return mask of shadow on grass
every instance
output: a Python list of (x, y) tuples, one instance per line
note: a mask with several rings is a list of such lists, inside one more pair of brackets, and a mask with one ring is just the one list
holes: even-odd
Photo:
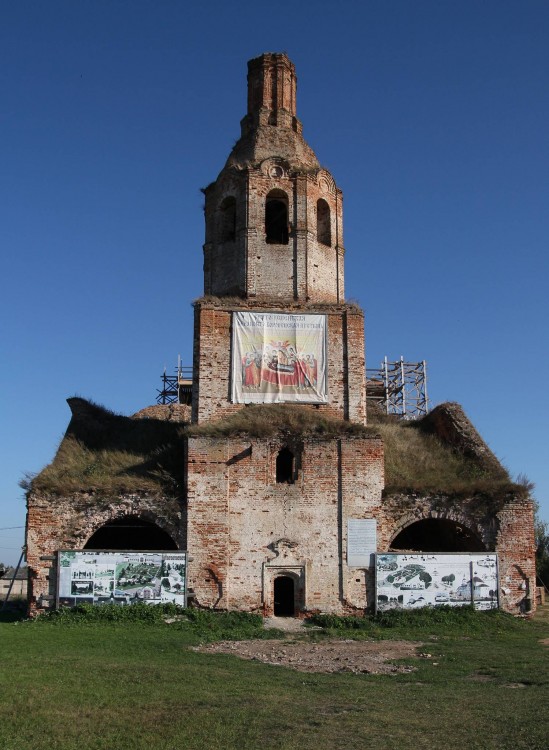
[(0, 623), (9, 623), (22, 621), (27, 619), (26, 608), (22, 608), (18, 606), (12, 607), (8, 605), (5, 609), (0, 609)]

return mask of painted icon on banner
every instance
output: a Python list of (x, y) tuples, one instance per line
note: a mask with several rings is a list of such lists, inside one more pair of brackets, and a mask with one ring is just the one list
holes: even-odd
[(327, 403), (326, 364), (326, 315), (300, 315), (238, 312), (233, 314), (232, 385), (232, 400), (236, 403), (263, 403), (284, 402)]

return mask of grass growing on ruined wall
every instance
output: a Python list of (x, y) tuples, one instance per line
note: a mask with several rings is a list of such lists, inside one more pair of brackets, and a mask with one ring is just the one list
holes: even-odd
[(93, 490), (118, 493), (135, 491), (164, 492), (179, 494), (183, 485), (184, 428), (180, 425), (160, 420), (150, 419), (136, 420), (115, 414), (91, 403), (89, 419), (73, 419), (53, 461), (29, 483), (34, 490), (65, 494), (73, 492)]
[(267, 439), (279, 433), (296, 438), (303, 436), (327, 439), (342, 436), (363, 436), (380, 435), (384, 441), (386, 494), (402, 493), (464, 495), (482, 494), (500, 498), (510, 493), (524, 495), (524, 488), (511, 483), (505, 471), (498, 467), (482, 467), (476, 462), (456, 452), (433, 435), (423, 431), (420, 422), (412, 423), (388, 419), (377, 413), (371, 414), (368, 427), (336, 419), (319, 410), (291, 404), (253, 405), (243, 408), (222, 420), (198, 426), (188, 426), (156, 419), (134, 419), (114, 414), (101, 407), (87, 403), (87, 419), (73, 419), (52, 463), (29, 483), (34, 490), (66, 495), (81, 491), (99, 491), (112, 494), (136, 491), (167, 493), (176, 496), (183, 493), (185, 436), (221, 438), (242, 435)]
[(435, 436), (422, 432), (420, 423), (390, 421), (372, 425), (384, 440), (386, 493), (409, 492), (421, 494), (434, 493), (457, 495), (468, 495), (480, 493), (500, 495), (511, 492), (522, 495), (524, 488), (513, 485), (503, 469), (498, 472), (481, 467), (474, 461), (454, 451)]
[(220, 654), (205, 654), (191, 649), (208, 635), (183, 623), (146, 625), (128, 622), (75, 624), (67, 628), (44, 621), (36, 624), (0, 624), (3, 657), (0, 669), (0, 747), (6, 750), (36, 750), (45, 747), (63, 750), (172, 750), (182, 747), (192, 750), (319, 750), (369, 750), (380, 747), (392, 750), (546, 750), (549, 731), (547, 704), (549, 697), (549, 648), (539, 641), (548, 636), (549, 619), (516, 623), (495, 635), (490, 631), (448, 634), (434, 622), (422, 634), (418, 651), (424, 657), (407, 660), (417, 671), (395, 675), (309, 674)]
[(358, 424), (334, 418), (319, 410), (292, 404), (258, 404), (245, 407), (221, 420), (198, 426), (188, 427), (188, 434), (209, 437), (227, 437), (240, 434), (246, 434), (256, 437), (270, 437), (279, 432), (287, 434), (326, 437), (337, 437), (341, 435), (375, 435), (376, 431)]
[(285, 434), (331, 437), (342, 435), (365, 435), (374, 432), (362, 426), (335, 419), (315, 410), (293, 405), (256, 405), (245, 408), (221, 421), (202, 426), (190, 427), (155, 419), (133, 419), (112, 413), (100, 406), (88, 404), (90, 415), (85, 419), (73, 419), (53, 461), (29, 482), (24, 483), (25, 488), (65, 495), (81, 491), (97, 491), (116, 493), (137, 491), (166, 492), (175, 495), (181, 494), (184, 483), (184, 439), (186, 435), (222, 438), (245, 433), (253, 437), (269, 437), (282, 430)]

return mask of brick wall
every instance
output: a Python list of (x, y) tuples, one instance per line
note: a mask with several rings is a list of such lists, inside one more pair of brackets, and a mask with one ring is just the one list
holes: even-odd
[(168, 533), (180, 549), (186, 549), (186, 518), (182, 505), (178, 499), (146, 494), (136, 494), (107, 497), (99, 493), (77, 493), (63, 497), (41, 493), (30, 492), (27, 498), (27, 560), (29, 571), (29, 610), (31, 614), (36, 614), (53, 606), (56, 590), (57, 571), (55, 563), (57, 549), (82, 549), (94, 532), (109, 521), (126, 516), (135, 516), (152, 522)]
[[(188, 545), (192, 560), (189, 565), (190, 583), (201, 605), (270, 612), (272, 608), (272, 583), (276, 575), (291, 571), (300, 580), (303, 609), (342, 613), (353, 608), (362, 609), (367, 606), (364, 571), (355, 571), (346, 567), (346, 536), (347, 518), (372, 518), (379, 512), (383, 479), (383, 453), (381, 441), (376, 438), (319, 439), (304, 438), (298, 443), (281, 439), (217, 439), (197, 437), (189, 439), (188, 462)], [(288, 444), (300, 458), (300, 469), (295, 484), (276, 483), (276, 457), (281, 447)]]
[[(284, 160), (274, 157), (266, 159), (256, 168), (248, 167), (238, 174), (231, 170), (223, 171), (216, 182), (207, 188), (205, 209), (206, 239), (204, 246), (204, 294), (218, 296), (271, 297), (276, 300), (311, 302), (344, 302), (344, 264), (342, 194), (328, 171), (321, 169), (305, 174), (295, 171)], [(265, 226), (265, 209), (267, 196), (274, 189), (285, 195), (288, 203), (288, 220), (289, 238), (287, 244), (271, 244), (266, 241)], [(320, 198), (327, 203), (330, 216), (330, 242), (326, 245), (317, 237), (317, 203)], [(236, 214), (234, 239), (227, 241), (223, 235), (222, 206), (228, 197), (235, 199)]]
[[(432, 518), (450, 520), (472, 531), (486, 550), (498, 552), (500, 564), (500, 604), (505, 609), (516, 614), (536, 607), (531, 595), (534, 586), (532, 519), (532, 504), (510, 499), (499, 512), (489, 514), (481, 499), (467, 498), (457, 502), (446, 497), (383, 496), (383, 446), (380, 438), (295, 439), (189, 438), (188, 491), (188, 545), (192, 560), (189, 566), (190, 583), (201, 606), (227, 608), (272, 613), (274, 577), (287, 574), (296, 578), (298, 609), (345, 614), (374, 608), (374, 570), (368, 567), (354, 568), (347, 567), (347, 519), (371, 518), (377, 521), (377, 550), (386, 552), (399, 532), (416, 521)], [(275, 457), (284, 444), (301, 456), (301, 467), (295, 484), (276, 484)]]
[(513, 613), (535, 611), (536, 605), (535, 589), (536, 585), (534, 522), (533, 502), (516, 500), (508, 503), (498, 514), (499, 527), (497, 536), (496, 547), (499, 557), (500, 595), (500, 606)]
[(313, 407), (339, 418), (364, 424), (366, 419), (365, 401), (364, 320), (362, 311), (354, 306), (303, 306), (271, 302), (234, 301), (212, 300), (204, 299), (195, 303), (193, 375), (193, 422), (201, 423), (221, 418), (241, 408), (241, 404), (231, 404), (231, 316), (233, 311), (282, 312), (300, 314), (325, 314), (327, 318), (327, 356), (329, 403)]
[(506, 611), (517, 614), (535, 610), (535, 550), (532, 501), (511, 498), (503, 501), (486, 504), (486, 497), (452, 498), (441, 496), (420, 497), (412, 495), (397, 495), (384, 500), (383, 511), (378, 518), (378, 547), (379, 551), (390, 550), (392, 542), (400, 531), (414, 523), (426, 519), (439, 519), (451, 521), (473, 533), (480, 541), (487, 552), (498, 553), (499, 593), (500, 606)]

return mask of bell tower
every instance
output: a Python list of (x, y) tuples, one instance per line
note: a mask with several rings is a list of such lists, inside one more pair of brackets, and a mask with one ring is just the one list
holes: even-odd
[[(331, 174), (319, 164), (316, 155), (304, 139), (296, 110), (297, 79), (294, 65), (285, 54), (266, 53), (248, 62), (247, 112), (241, 122), (241, 134), (216, 180), (205, 189), (204, 297), (195, 303), (195, 313), (192, 414), (194, 423), (220, 418), (248, 403), (304, 402), (344, 419), (365, 423), (364, 323), (362, 310), (344, 302), (344, 261), (342, 195)], [(315, 328), (320, 332), (314, 344), (303, 332)], [(264, 326), (264, 338), (258, 343), (259, 327)], [(237, 329), (243, 331), (247, 344), (238, 338)], [(291, 327), (294, 339), (285, 334)], [(234, 385), (240, 379), (240, 392)]]
[(204, 295), (310, 302), (344, 302), (342, 207), (342, 195), (330, 173), (321, 167), (314, 153), (302, 137), (302, 126), (296, 115), (296, 93), (297, 81), (294, 65), (285, 54), (266, 53), (248, 62), (248, 112), (241, 122), (241, 134), (217, 180), (205, 189), (206, 240), (204, 247)]

